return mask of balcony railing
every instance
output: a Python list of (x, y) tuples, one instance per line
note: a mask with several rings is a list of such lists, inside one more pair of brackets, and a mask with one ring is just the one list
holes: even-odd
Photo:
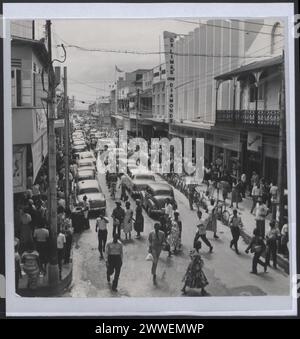
[(278, 129), (280, 124), (280, 110), (256, 110), (258, 111), (252, 110), (217, 110), (216, 115), (216, 124), (225, 125), (232, 127), (251, 128), (259, 128), (274, 129)]

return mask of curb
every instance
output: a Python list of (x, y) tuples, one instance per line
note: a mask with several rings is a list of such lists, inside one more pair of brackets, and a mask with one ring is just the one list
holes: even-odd
[(59, 297), (60, 294), (71, 284), (72, 280), (73, 267), (72, 267), (67, 275), (60, 281), (56, 285), (52, 286), (50, 286), (40, 287), (33, 291), (32, 291), (28, 289), (20, 289), (18, 294), (23, 297)]

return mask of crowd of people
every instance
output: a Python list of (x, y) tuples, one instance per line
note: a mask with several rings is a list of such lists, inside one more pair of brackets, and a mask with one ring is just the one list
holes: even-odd
[[(17, 195), (14, 202), (15, 235), (15, 275), (16, 291), (19, 291), (19, 282), (23, 271), (27, 276), (27, 288), (34, 291), (37, 287), (39, 277), (46, 276), (48, 263), (54, 260), (51, 256), (50, 243), (53, 239), (53, 235), (50, 228), (49, 219), (50, 215), (48, 207), (48, 197), (47, 162), (45, 162), (34, 184), (31, 179), (27, 180), (27, 189), (25, 193)], [(57, 258), (59, 269), (59, 277), (62, 278), (62, 270), (63, 264), (68, 264), (70, 260), (73, 238), (73, 232), (71, 212), (68, 206), (66, 206), (65, 187), (65, 179), (64, 156), (62, 151), (58, 146), (57, 159), (57, 238)], [(73, 180), (72, 175), (69, 180)]]

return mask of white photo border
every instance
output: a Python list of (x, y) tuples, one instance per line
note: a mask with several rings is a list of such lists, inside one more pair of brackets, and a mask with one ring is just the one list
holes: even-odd
[[(296, 234), (296, 186), (294, 181), (296, 177), (295, 160), (295, 93), (294, 38), (292, 33), (294, 29), (294, 3), (288, 3), (249, 3), (224, 3), (220, 6), (212, 3), (152, 3), (144, 4), (134, 3), (128, 4), (120, 3), (3, 3), (4, 35), (4, 117), (5, 181), (5, 222), (6, 278), (6, 308), (7, 316), (114, 316), (147, 315), (166, 316), (170, 315), (219, 316), (280, 316), (297, 315)], [(201, 298), (201, 304), (198, 298), (101, 298), (21, 298), (15, 295), (14, 260), (13, 185), (12, 180), (12, 134), (10, 56), (9, 19), (96, 19), (121, 18), (126, 19), (184, 17), (196, 17), (211, 18), (213, 12), (213, 18), (235, 17), (240, 18), (256, 18), (277, 17), (285, 21), (285, 51), (287, 144), (288, 198), (291, 250), (290, 261), (290, 295), (282, 297), (271, 296), (253, 297), (217, 297)]]

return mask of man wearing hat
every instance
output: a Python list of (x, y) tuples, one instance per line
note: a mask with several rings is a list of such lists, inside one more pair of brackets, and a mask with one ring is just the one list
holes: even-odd
[(125, 212), (123, 208), (121, 206), (121, 202), (122, 201), (118, 200), (114, 203), (116, 203), (116, 206), (113, 211), (111, 216), (113, 219), (113, 236), (117, 233), (119, 238), (120, 238), (121, 230), (121, 226), (123, 222), (125, 216)]
[(90, 228), (89, 219), (89, 211), (90, 207), (89, 203), (87, 199), (87, 198), (86, 194), (83, 198), (83, 210), (84, 218), (85, 224), (84, 222), (85, 229), (89, 229)]

